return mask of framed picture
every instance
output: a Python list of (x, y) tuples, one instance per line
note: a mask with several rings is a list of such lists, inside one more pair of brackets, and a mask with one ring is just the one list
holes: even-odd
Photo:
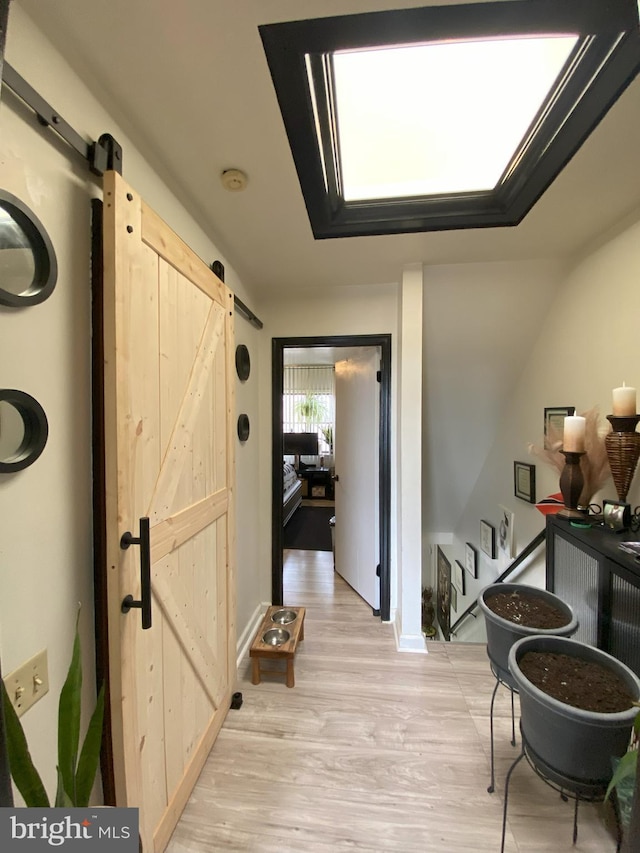
[(450, 590), (450, 601), (451, 609), (457, 612), (457, 592), (456, 588), (452, 583)]
[(465, 594), (465, 574), (463, 566), (460, 562), (456, 560), (453, 566), (452, 582), (454, 587), (463, 595)]
[(465, 545), (465, 568), (475, 580), (477, 577), (477, 552), (474, 546), (467, 542)]
[(553, 445), (563, 441), (564, 423), (564, 417), (575, 415), (575, 407), (571, 406), (561, 406), (557, 407), (544, 407), (544, 449), (553, 449)]
[(536, 503), (535, 465), (522, 462), (514, 461), (514, 492), (515, 496), (530, 503)]
[(502, 554), (509, 558), (515, 557), (515, 539), (514, 535), (515, 515), (513, 511), (502, 505), (499, 506), (501, 518), (498, 528), (499, 534), (499, 549)]
[(484, 553), (492, 559), (496, 559), (496, 534), (495, 529), (489, 522), (482, 520), (480, 523), (480, 538), (481, 548)]
[(446, 642), (450, 637), (450, 617), (451, 595), (451, 564), (438, 545), (437, 552), (437, 613), (438, 621), (443, 638)]

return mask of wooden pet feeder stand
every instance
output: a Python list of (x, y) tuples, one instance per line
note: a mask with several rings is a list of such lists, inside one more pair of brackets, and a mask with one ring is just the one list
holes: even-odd
[(270, 606), (267, 611), (257, 632), (250, 649), (250, 656), (252, 660), (252, 684), (256, 685), (261, 683), (261, 677), (265, 674), (281, 674), (280, 670), (268, 669), (261, 668), (261, 661), (268, 660), (286, 660), (286, 685), (290, 688), (294, 687), (294, 658), (298, 643), (304, 639), (304, 627), (305, 607), (295, 607)]

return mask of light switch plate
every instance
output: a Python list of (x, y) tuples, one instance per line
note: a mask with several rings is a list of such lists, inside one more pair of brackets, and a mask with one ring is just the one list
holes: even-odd
[(3, 677), (7, 693), (18, 716), (22, 715), (49, 691), (49, 685), (47, 651), (45, 649), (35, 655), (11, 673)]

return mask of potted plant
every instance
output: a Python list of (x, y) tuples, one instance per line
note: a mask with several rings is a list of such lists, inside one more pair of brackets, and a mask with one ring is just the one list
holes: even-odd
[(331, 425), (326, 427), (321, 427), (320, 431), (325, 441), (329, 447), (329, 453), (333, 455), (333, 428)]
[(304, 398), (295, 404), (295, 412), (300, 415), (304, 422), (308, 424), (324, 420), (326, 413), (323, 401), (315, 394), (311, 393), (307, 393)]
[[(614, 771), (606, 793), (606, 800), (610, 797), (615, 788), (620, 822), (625, 832), (631, 835), (636, 834), (635, 841), (636, 847), (640, 839), (640, 791), (638, 787), (637, 769), (640, 740), (640, 712), (637, 712), (634, 720), (632, 740), (625, 754), (619, 759), (612, 759)], [(635, 848), (631, 846), (631, 838), (627, 850), (631, 852)], [(635, 703), (636, 707), (640, 707), (640, 703)]]
[(424, 635), (429, 639), (436, 637), (436, 630), (434, 625), (435, 613), (435, 608), (433, 602), (433, 587), (427, 586), (422, 588), (421, 603), (422, 629)]
[[(546, 590), (522, 584), (496, 583), (484, 588), (479, 595), (478, 603), (485, 616), (487, 639), (487, 652), (496, 676), (513, 689), (517, 689), (509, 670), (508, 660), (510, 650), (514, 642), (523, 637), (541, 634), (556, 636), (571, 636), (578, 630), (578, 621), (569, 605), (557, 596)], [(505, 600), (507, 605), (496, 613), (494, 601)], [(546, 613), (553, 617), (553, 610), (558, 616), (551, 622), (544, 621)]]
[[(104, 684), (100, 689), (82, 746), (79, 753), (80, 737), (82, 675), (80, 641), (77, 620), (72, 656), (67, 676), (60, 694), (58, 717), (58, 742), (57, 789), (54, 807), (87, 807), (99, 764), (104, 710)], [(33, 763), (21, 723), (6, 691), (4, 683), (0, 678), (3, 699), (9, 767), (12, 778), (23, 798), (27, 807), (50, 807), (50, 801), (40, 776)]]
[[(627, 749), (636, 711), (633, 703), (640, 701), (640, 680), (630, 668), (604, 651), (567, 637), (538, 635), (519, 639), (510, 649), (508, 664), (520, 696), (522, 735), (536, 759), (551, 773), (576, 782), (582, 782), (595, 789), (601, 786), (603, 794), (612, 776), (611, 757), (622, 757)], [(546, 672), (537, 686), (531, 672), (527, 674), (522, 669), (529, 663), (526, 657), (530, 652), (549, 655)], [(603, 673), (612, 675), (616, 682), (600, 697), (599, 674), (591, 675), (587, 664), (599, 665)], [(550, 695), (552, 675), (548, 667), (568, 663), (570, 668), (563, 670), (558, 682), (563, 698)], [(617, 691), (618, 682), (627, 698), (621, 697), (620, 710), (600, 710)], [(596, 710), (589, 710), (570, 703), (582, 700), (571, 697), (569, 702), (564, 696), (575, 689), (576, 695), (581, 691)]]

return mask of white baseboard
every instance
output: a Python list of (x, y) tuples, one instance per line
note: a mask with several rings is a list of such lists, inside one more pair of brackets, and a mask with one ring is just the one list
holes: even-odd
[(417, 635), (400, 633), (397, 618), (395, 618), (393, 624), (396, 647), (399, 652), (428, 654), (428, 648), (423, 634)]
[(258, 628), (270, 604), (266, 601), (258, 604), (237, 642), (237, 666), (239, 667), (241, 662), (247, 653)]

